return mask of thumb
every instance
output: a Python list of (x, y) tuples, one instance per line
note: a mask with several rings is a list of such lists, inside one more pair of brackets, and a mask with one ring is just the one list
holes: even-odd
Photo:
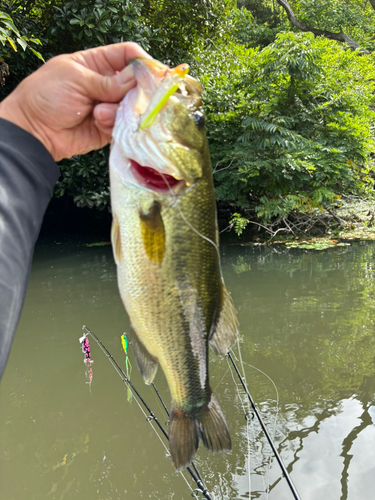
[(82, 83), (88, 96), (94, 101), (109, 102), (117, 102), (121, 101), (129, 90), (135, 86), (136, 82), (134, 75), (133, 66), (126, 66), (122, 71), (114, 75), (109, 76), (107, 75), (102, 75), (87, 68), (87, 74), (85, 74)]

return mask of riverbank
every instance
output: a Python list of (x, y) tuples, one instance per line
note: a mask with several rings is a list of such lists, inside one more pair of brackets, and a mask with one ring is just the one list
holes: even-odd
[[(294, 219), (277, 225), (276, 223), (265, 225), (251, 213), (248, 219), (243, 218), (245, 227), (243, 233), (239, 236), (235, 235), (235, 223), (228, 224), (236, 209), (228, 206), (218, 205), (219, 228), (222, 233), (231, 233), (232, 244), (243, 246), (276, 245), (283, 244), (290, 247), (310, 248), (319, 250), (335, 246), (343, 246), (351, 241), (360, 240), (375, 240), (375, 201), (364, 200), (356, 197), (349, 197), (340, 201), (340, 205), (328, 211), (311, 214), (296, 215)], [(109, 241), (111, 221), (111, 213), (107, 210), (91, 209), (87, 207), (78, 208), (70, 198), (52, 199), (45, 216), (40, 236), (82, 235), (90, 241)]]
[[(349, 246), (351, 241), (375, 241), (375, 201), (361, 199), (357, 197), (349, 197), (340, 201), (340, 205), (332, 209), (318, 213), (297, 215), (293, 221), (285, 221), (279, 226), (275, 224), (264, 225), (250, 220), (246, 221), (252, 230), (244, 232), (244, 234), (235, 245), (246, 246), (253, 246), (284, 245), (291, 248), (298, 248), (310, 250), (323, 250), (337, 246)], [(254, 233), (255, 226), (258, 234)]]

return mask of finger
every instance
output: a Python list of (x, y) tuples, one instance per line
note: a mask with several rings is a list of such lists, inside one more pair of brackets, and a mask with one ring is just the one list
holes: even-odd
[(72, 54), (72, 57), (80, 63), (93, 70), (104, 75), (110, 75), (122, 70), (128, 63), (132, 59), (138, 57), (150, 58), (152, 57), (137, 44), (133, 42), (122, 42), (124, 43), (119, 43), (91, 49)]
[(113, 127), (109, 127), (101, 126), (100, 127), (98, 123), (96, 123), (97, 128), (99, 129), (106, 138), (106, 144), (109, 144), (111, 141)]
[(96, 72), (89, 69), (85, 70), (80, 83), (83, 89), (84, 94), (94, 101), (98, 101), (112, 103), (120, 102), (129, 90), (135, 86), (136, 82), (132, 65), (128, 66), (119, 73), (112, 76), (104, 76)]
[(100, 103), (94, 107), (93, 114), (97, 127), (106, 134), (111, 132), (115, 122), (116, 114), (117, 110), (119, 106), (118, 104), (106, 103)]

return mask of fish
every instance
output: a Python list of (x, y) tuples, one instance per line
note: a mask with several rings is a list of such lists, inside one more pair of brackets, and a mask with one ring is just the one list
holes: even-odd
[(209, 384), (209, 345), (218, 356), (225, 356), (237, 339), (239, 326), (234, 303), (223, 281), (220, 264), (218, 228), (212, 173), (201, 94), (201, 84), (188, 74), (188, 66), (183, 64), (172, 69), (155, 59), (137, 58), (130, 62), (134, 71), (136, 86), (128, 92), (118, 109), (113, 131), (109, 165), (112, 219), (111, 238), (120, 295), (131, 322), (130, 339), (137, 365), (146, 384), (152, 384), (159, 364), (164, 372), (171, 395), (171, 404), (169, 430), (169, 448), (173, 466), (179, 471), (188, 466), (197, 451), (200, 439), (207, 450), (214, 452), (227, 452), (231, 450), (231, 440), (226, 420)]

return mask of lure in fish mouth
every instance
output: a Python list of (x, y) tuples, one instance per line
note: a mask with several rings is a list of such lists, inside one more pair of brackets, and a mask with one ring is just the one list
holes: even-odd
[[(202, 176), (200, 148), (202, 142), (195, 129), (204, 127), (204, 117), (201, 105), (201, 88), (199, 83), (187, 74), (189, 69), (188, 65), (183, 64), (172, 70), (158, 61), (147, 59), (134, 59), (130, 63), (133, 67), (138, 86), (130, 91), (120, 105), (113, 134), (112, 156), (119, 156), (117, 163), (122, 165), (121, 175), (125, 181), (142, 188), (149, 189), (162, 194), (171, 193), (179, 194)], [(187, 131), (181, 137), (181, 131), (185, 127)], [(180, 125), (176, 127), (173, 122), (180, 121)]]
[(233, 302), (221, 276), (215, 202), (211, 167), (201, 102), (201, 88), (198, 82), (187, 75), (188, 65), (181, 65), (173, 70), (153, 59), (134, 59), (132, 63), (137, 84), (125, 97), (119, 108), (114, 129), (110, 158), (111, 201), (113, 218), (111, 237), (120, 293), (132, 325), (131, 340), (136, 361), (144, 380), (147, 384), (152, 383), (159, 363), (164, 373), (171, 393), (169, 444), (173, 465), (178, 471), (187, 466), (195, 455), (200, 440), (209, 451), (226, 452), (231, 449), (231, 441), (224, 415), (210, 388), (208, 346), (218, 355), (225, 355), (234, 343), (238, 333), (238, 322)]

